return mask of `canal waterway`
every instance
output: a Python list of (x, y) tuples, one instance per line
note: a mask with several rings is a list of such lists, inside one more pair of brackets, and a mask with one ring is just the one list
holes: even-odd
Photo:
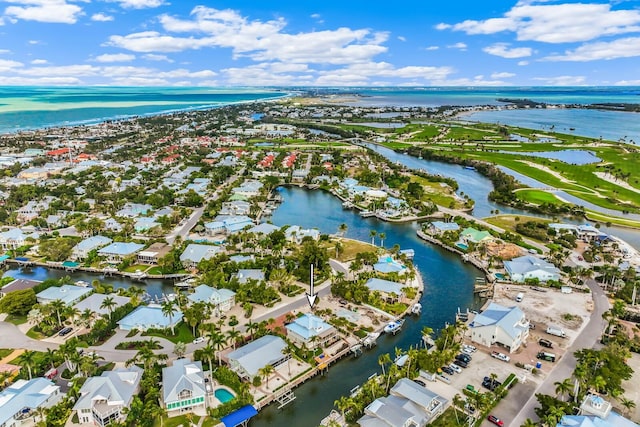
[[(325, 376), (312, 379), (295, 390), (296, 400), (281, 410), (274, 405), (264, 408), (251, 423), (252, 427), (274, 426), (315, 427), (324, 416), (328, 415), (339, 397), (349, 393), (352, 388), (364, 382), (372, 374), (380, 371), (377, 358), (384, 353), (390, 353), (394, 358), (395, 348), (404, 349), (418, 345), (423, 327), (428, 326), (438, 330), (448, 322), (454, 322), (457, 308), (479, 309), (481, 300), (474, 298), (473, 291), (475, 279), (484, 275), (472, 266), (463, 262), (459, 257), (421, 240), (416, 236), (417, 224), (396, 224), (384, 222), (374, 218), (362, 219), (355, 210), (344, 210), (339, 199), (322, 191), (308, 191), (303, 189), (280, 187), (279, 191), (284, 201), (274, 213), (271, 219), (275, 225), (299, 225), (303, 227), (316, 227), (323, 233), (337, 233), (341, 224), (347, 224), (346, 237), (371, 242), (370, 231), (375, 230), (379, 233), (385, 233), (384, 247), (391, 247), (397, 243), (403, 249), (415, 249), (414, 263), (423, 277), (425, 288), (421, 301), (423, 307), (421, 317), (408, 317), (401, 332), (395, 336), (382, 335), (378, 340), (378, 345), (357, 358), (349, 356), (331, 367)], [(380, 246), (380, 238), (375, 237), (376, 244)]]

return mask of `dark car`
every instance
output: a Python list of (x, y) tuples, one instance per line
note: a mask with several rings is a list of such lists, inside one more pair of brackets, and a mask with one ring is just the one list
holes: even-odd
[(490, 390), (491, 391), (493, 391), (502, 384), (500, 382), (496, 380), (494, 380), (490, 379), (492, 378), (485, 377), (485, 379), (482, 384), (482, 386)]
[(461, 360), (467, 363), (468, 363), (472, 360), (471, 356), (470, 356), (466, 354), (459, 354), (454, 358), (457, 360)]
[(538, 343), (543, 347), (549, 348), (553, 348), (553, 343), (550, 341), (546, 339), (541, 339), (543, 338), (539, 339)]
[(462, 360), (455, 360), (453, 363), (456, 365), (461, 367), (462, 368), (466, 368), (468, 367), (468, 363)]
[(66, 327), (59, 331), (58, 335), (61, 336), (65, 336), (70, 333), (73, 329), (70, 327)]
[(454, 375), (455, 373), (455, 371), (449, 367), (448, 366), (444, 366), (440, 369), (444, 372), (450, 375)]
[(504, 422), (498, 418), (492, 415), (489, 415), (487, 419), (492, 423), (499, 427), (503, 427), (504, 426)]
[(418, 379), (417, 379), (413, 381), (415, 382), (415, 383), (424, 387), (426, 387), (426, 383)]

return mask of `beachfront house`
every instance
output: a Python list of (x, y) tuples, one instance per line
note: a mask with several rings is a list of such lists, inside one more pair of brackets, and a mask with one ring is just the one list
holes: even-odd
[(287, 331), (287, 337), (295, 344), (300, 347), (304, 347), (310, 349), (327, 347), (340, 339), (338, 332), (335, 327), (327, 323), (320, 318), (312, 314), (308, 313), (297, 318), (285, 326)]
[(134, 255), (143, 249), (145, 245), (131, 242), (114, 242), (109, 245), (103, 248), (98, 250), (98, 255), (104, 257), (108, 263), (116, 264), (122, 262), (126, 258)]
[(197, 408), (206, 408), (206, 390), (202, 365), (201, 361), (194, 361), (186, 358), (176, 360), (173, 365), (162, 369), (162, 402), (164, 407), (168, 413), (181, 412), (190, 412)]
[(210, 287), (206, 285), (199, 285), (194, 290), (187, 298), (190, 302), (202, 302), (211, 305), (217, 313), (218, 315), (231, 309), (235, 304), (235, 292), (228, 289), (222, 288), (218, 289)]
[(58, 386), (50, 380), (43, 378), (34, 378), (30, 380), (21, 379), (10, 385), (0, 393), (0, 426), (5, 427), (16, 427), (31, 423), (33, 418), (36, 417), (39, 409), (43, 409), (50, 408), (59, 402), (63, 396)]
[(457, 231), (461, 228), (457, 223), (453, 222), (432, 221), (434, 222), (429, 223), (428, 227), (428, 231), (432, 234), (436, 234), (440, 235), (448, 231)]
[(228, 354), (227, 358), (230, 368), (239, 375), (240, 378), (251, 380), (259, 374), (259, 370), (267, 365), (275, 367), (287, 361), (291, 357), (287, 354), (283, 354), (283, 349), (287, 348), (287, 343), (281, 338), (277, 336), (265, 335)]
[(108, 295), (104, 294), (94, 293), (76, 303), (73, 307), (80, 312), (82, 312), (87, 309), (98, 315), (109, 315), (110, 311), (109, 308), (101, 306), (106, 298), (111, 298), (114, 304), (111, 308), (112, 311), (130, 302), (131, 298), (115, 294), (110, 294)]
[(171, 246), (161, 242), (154, 243), (143, 251), (137, 253), (137, 260), (139, 264), (152, 265), (157, 265), (161, 259), (167, 255), (172, 250)]
[(87, 258), (89, 254), (92, 250), (96, 250), (113, 242), (113, 240), (107, 237), (99, 235), (95, 235), (90, 237), (83, 240), (74, 247), (72, 251), (71, 259), (77, 261), (81, 261)]
[(487, 308), (476, 316), (469, 325), (469, 334), (472, 341), (487, 347), (497, 344), (511, 353), (515, 351), (525, 342), (529, 335), (529, 323), (523, 311), (518, 307), (507, 307), (491, 302)]
[(147, 306), (140, 306), (126, 316), (118, 322), (119, 328), (126, 331), (134, 330), (145, 331), (149, 329), (165, 329), (174, 327), (182, 321), (183, 317), (183, 313), (177, 309), (174, 310), (171, 316), (164, 314), (161, 307), (157, 305), (151, 305)]
[(364, 409), (365, 415), (356, 422), (362, 427), (424, 427), (444, 411), (448, 403), (447, 399), (407, 378), (401, 378), (391, 390), (389, 396), (376, 399)]
[(378, 292), (385, 298), (392, 301), (396, 301), (400, 298), (404, 296), (403, 287), (404, 289), (405, 285), (401, 283), (386, 280), (377, 278), (370, 278), (364, 285), (372, 292)]
[(487, 242), (494, 239), (492, 235), (486, 230), (481, 231), (471, 227), (469, 227), (460, 232), (460, 239), (467, 244), (471, 243), (476, 244), (483, 242)]
[(548, 226), (560, 234), (567, 232), (574, 234), (577, 238), (581, 239), (587, 242), (600, 241), (608, 239), (608, 235), (597, 228), (589, 224), (584, 224), (580, 225), (557, 223), (553, 223)]
[(378, 262), (373, 265), (375, 271), (383, 274), (396, 273), (402, 275), (408, 271), (407, 267), (399, 261), (395, 260), (389, 255), (379, 257)]
[(93, 424), (100, 427), (104, 427), (112, 423), (122, 421), (126, 416), (125, 409), (129, 408), (134, 396), (138, 394), (143, 371), (140, 367), (133, 365), (127, 368), (118, 368), (112, 371), (104, 371), (100, 377), (91, 377), (86, 380), (79, 391), (79, 396), (73, 408), (81, 424)]
[(180, 261), (185, 268), (190, 269), (196, 269), (201, 260), (207, 260), (212, 258), (221, 252), (221, 247), (201, 244), (189, 244), (180, 256)]
[(535, 280), (536, 279), (541, 282), (546, 282), (550, 280), (559, 281), (561, 273), (559, 269), (552, 264), (542, 259), (532, 255), (525, 255), (508, 261), (504, 261), (504, 267), (510, 278), (515, 283), (522, 283), (529, 279)]
[(57, 286), (50, 287), (36, 294), (37, 302), (41, 304), (47, 304), (56, 300), (61, 300), (65, 305), (70, 306), (84, 298), (93, 292), (93, 288), (65, 284), (59, 287)]

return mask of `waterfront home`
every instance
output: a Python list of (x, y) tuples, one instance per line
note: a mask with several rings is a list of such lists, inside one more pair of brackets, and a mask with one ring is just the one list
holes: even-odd
[(141, 217), (137, 218), (134, 224), (134, 228), (137, 233), (141, 233), (149, 230), (153, 228), (161, 226), (161, 224), (155, 221), (155, 218), (151, 217)]
[(223, 215), (238, 216), (245, 216), (249, 214), (251, 207), (251, 203), (247, 201), (239, 200), (232, 201), (223, 203), (221, 208), (219, 214)]
[(83, 260), (87, 258), (89, 254), (92, 250), (96, 250), (113, 242), (113, 240), (107, 237), (99, 235), (97, 235), (84, 239), (73, 248), (71, 258), (73, 260)]
[(134, 396), (138, 394), (143, 371), (140, 367), (133, 365), (127, 368), (118, 368), (112, 371), (104, 371), (100, 377), (91, 377), (86, 380), (79, 391), (79, 396), (73, 408), (77, 415), (79, 422), (83, 424), (92, 424), (103, 427), (115, 422), (123, 421), (126, 416), (126, 411), (130, 406)]
[(116, 220), (112, 218), (106, 218), (108, 219), (104, 220), (104, 224), (105, 230), (107, 230), (112, 231), (117, 233), (121, 231), (122, 231), (122, 224), (120, 223)]
[(228, 354), (226, 357), (232, 370), (238, 374), (240, 378), (251, 380), (259, 374), (259, 370), (267, 365), (275, 367), (287, 361), (290, 356), (281, 352), (287, 347), (287, 343), (281, 338), (277, 336), (266, 335), (247, 344)]
[(556, 281), (560, 280), (560, 270), (550, 263), (542, 259), (532, 255), (526, 255), (510, 260), (512, 261), (504, 261), (504, 267), (510, 278), (515, 283), (521, 283), (528, 279), (536, 279), (542, 282), (546, 282), (550, 280)]
[(201, 361), (193, 361), (186, 358), (174, 361), (173, 366), (162, 368), (162, 404), (169, 414), (175, 411), (183, 412), (188, 411), (192, 411), (197, 408), (206, 408), (206, 390), (202, 365)]
[(259, 235), (268, 235), (275, 231), (280, 230), (280, 227), (274, 225), (269, 223), (261, 223), (249, 229), (248, 232), (251, 233)]
[(335, 327), (327, 323), (320, 318), (310, 313), (306, 313), (285, 326), (287, 331), (287, 337), (295, 344), (300, 347), (311, 349), (319, 347), (326, 347), (334, 343), (340, 339), (338, 332)]
[(387, 298), (396, 301), (400, 298), (404, 296), (403, 287), (404, 289), (405, 285), (401, 283), (386, 280), (377, 278), (370, 278), (364, 285), (372, 292), (378, 292)]
[(222, 251), (221, 247), (201, 244), (189, 244), (180, 256), (180, 261), (185, 268), (190, 269), (196, 268), (201, 261), (211, 259)]
[(518, 307), (506, 307), (492, 301), (486, 309), (474, 317), (473, 321), (469, 325), (469, 334), (472, 341), (479, 344), (489, 347), (496, 344), (504, 348), (511, 353), (515, 351), (525, 342), (529, 335), (529, 323), (523, 311)]
[(607, 234), (601, 231), (597, 228), (588, 224), (577, 225), (571, 224), (553, 223), (548, 225), (551, 229), (555, 230), (561, 234), (563, 232), (570, 232), (576, 236), (576, 237), (585, 241), (590, 242), (601, 240), (605, 240), (608, 236)]
[(107, 294), (94, 293), (72, 306), (82, 312), (87, 309), (98, 315), (107, 315), (110, 313), (109, 308), (101, 306), (106, 298), (112, 298), (114, 304), (110, 311), (112, 311), (130, 302), (131, 298), (114, 294), (105, 295)]
[(442, 234), (448, 231), (457, 231), (461, 228), (457, 223), (453, 222), (432, 221), (434, 222), (429, 223), (428, 227), (428, 231), (432, 234)]
[(190, 302), (202, 302), (211, 305), (218, 314), (228, 311), (235, 305), (235, 292), (224, 288), (217, 289), (206, 285), (199, 285), (194, 290), (187, 298)]
[(241, 231), (244, 229), (254, 225), (253, 220), (247, 216), (232, 216), (218, 215), (215, 220), (204, 225), (207, 234), (214, 235), (223, 233), (230, 234)]
[(134, 255), (143, 249), (145, 245), (131, 242), (114, 242), (109, 245), (97, 251), (99, 255), (106, 258), (107, 262), (112, 263), (120, 263), (125, 258)]
[(21, 229), (17, 228), (12, 228), (8, 230), (0, 233), (0, 245), (3, 250), (13, 250), (25, 245), (27, 236)]
[(122, 209), (116, 212), (116, 216), (134, 218), (145, 215), (152, 210), (152, 206), (149, 204), (126, 203)]
[(264, 185), (262, 182), (255, 180), (247, 180), (239, 186), (232, 189), (232, 193), (241, 195), (250, 198), (257, 196), (261, 193), (260, 192)]
[(143, 251), (137, 253), (137, 260), (139, 264), (153, 265), (157, 265), (161, 259), (167, 255), (172, 250), (171, 246), (161, 242), (154, 243)]
[(50, 408), (59, 402), (64, 395), (60, 392), (60, 387), (48, 379), (42, 378), (34, 378), (30, 380), (21, 379), (10, 385), (0, 393), (0, 426), (5, 427), (17, 427), (30, 422), (32, 418), (36, 416), (38, 409), (43, 409)]
[(240, 254), (236, 255), (233, 255), (229, 257), (230, 262), (239, 263), (247, 262), (251, 262), (255, 261), (255, 256), (251, 254), (252, 255), (245, 255)]
[(141, 331), (145, 331), (149, 329), (164, 329), (174, 327), (182, 321), (183, 317), (183, 313), (177, 309), (174, 310), (171, 316), (164, 314), (161, 307), (157, 305), (150, 305), (148, 306), (140, 306), (119, 321), (117, 322), (121, 330), (129, 331), (135, 329)]
[(293, 225), (288, 227), (285, 231), (286, 240), (300, 244), (305, 237), (310, 237), (314, 240), (319, 240), (320, 236), (320, 231), (316, 229), (304, 229), (297, 225)]
[(31, 289), (41, 283), (41, 281), (38, 281), (26, 279), (15, 279), (2, 287), (0, 290), (0, 298), (4, 297), (7, 294), (11, 292), (20, 290)]
[(490, 241), (494, 239), (492, 235), (486, 230), (481, 231), (476, 229), (472, 227), (469, 227), (460, 232), (460, 239), (466, 243), (472, 243), (477, 244), (483, 242)]
[(65, 284), (59, 287), (55, 286), (50, 287), (36, 294), (37, 302), (41, 304), (47, 304), (56, 300), (61, 300), (65, 305), (69, 306), (79, 301), (93, 292), (93, 288), (89, 287), (83, 287)]
[(599, 395), (593, 394), (588, 394), (580, 405), (578, 415), (564, 415), (555, 427), (638, 427), (638, 424), (612, 410), (612, 405)]
[(362, 427), (423, 427), (443, 412), (448, 402), (446, 399), (413, 381), (406, 378), (401, 378), (392, 389), (389, 396), (376, 399), (364, 409), (365, 415), (356, 422)]
[(379, 257), (378, 262), (373, 265), (374, 270), (378, 272), (386, 274), (391, 273), (403, 274), (407, 272), (407, 267), (403, 264), (395, 260), (389, 255)]
[(246, 284), (249, 280), (253, 280), (259, 282), (259, 283), (265, 281), (266, 279), (265, 273), (259, 269), (240, 269), (235, 275), (235, 276), (240, 284)]

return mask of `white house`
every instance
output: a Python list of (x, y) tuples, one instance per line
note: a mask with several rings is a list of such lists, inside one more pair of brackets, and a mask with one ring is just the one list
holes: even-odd
[(3, 250), (13, 250), (19, 247), (24, 245), (26, 241), (26, 236), (24, 232), (18, 228), (12, 228), (8, 230), (0, 233), (0, 245)]
[(281, 351), (287, 347), (286, 342), (280, 337), (269, 335), (265, 335), (228, 354), (227, 357), (231, 369), (235, 371), (241, 378), (251, 379), (257, 375), (260, 369), (267, 365), (275, 367), (285, 362), (290, 356)]
[(50, 287), (38, 293), (36, 296), (38, 303), (42, 304), (46, 304), (59, 299), (67, 305), (71, 305), (93, 292), (93, 288), (65, 284), (59, 287), (56, 286)]
[(30, 380), (18, 380), (0, 392), (0, 426), (5, 427), (18, 427), (31, 420), (36, 414), (37, 408), (49, 408), (55, 405), (62, 397), (58, 386), (50, 380), (43, 378), (34, 378)]
[(231, 309), (235, 304), (235, 292), (224, 288), (218, 289), (210, 287), (206, 285), (199, 285), (194, 290), (194, 292), (187, 297), (190, 302), (203, 302), (211, 305), (219, 312), (225, 312)]
[(155, 305), (150, 305), (148, 306), (140, 306), (119, 321), (117, 322), (121, 330), (129, 331), (135, 329), (142, 331), (150, 329), (164, 329), (176, 326), (183, 319), (183, 313), (177, 309), (173, 311), (171, 317), (162, 312), (162, 307)]
[(79, 391), (79, 396), (73, 408), (81, 424), (92, 424), (103, 427), (115, 422), (123, 420), (126, 416), (123, 409), (129, 408), (134, 396), (139, 392), (139, 387), (143, 372), (141, 368), (133, 365), (128, 368), (119, 368), (112, 371), (104, 371), (100, 377), (91, 377), (86, 380)]
[(90, 237), (83, 240), (74, 247), (73, 249), (71, 258), (74, 260), (82, 260), (86, 259), (88, 255), (92, 250), (96, 250), (113, 242), (111, 238), (99, 235), (94, 236)]
[(550, 280), (558, 281), (560, 278), (560, 270), (550, 263), (533, 255), (525, 255), (508, 261), (504, 261), (504, 266), (506, 271), (509, 275), (511, 280), (516, 283), (521, 283), (528, 279), (537, 279), (541, 282), (546, 282)]
[(525, 341), (529, 335), (529, 322), (526, 318), (524, 313), (519, 307), (505, 307), (493, 302), (491, 302), (487, 308), (475, 317), (469, 325), (469, 333), (473, 342), (489, 347), (495, 344), (500, 345), (510, 352), (516, 351)]
[(206, 408), (206, 390), (202, 365), (200, 361), (192, 361), (188, 359), (179, 359), (174, 362), (172, 366), (163, 368), (162, 373), (162, 379), (163, 383), (162, 390), (163, 403), (166, 410), (171, 413), (173, 411), (190, 411), (197, 407)]
[(285, 326), (287, 330), (287, 337), (298, 346), (307, 348), (326, 347), (332, 344), (340, 339), (336, 328), (325, 322), (320, 318), (312, 314), (304, 314)]
[(196, 268), (200, 261), (211, 259), (223, 250), (218, 246), (199, 244), (189, 244), (180, 256), (180, 261), (185, 268)]

